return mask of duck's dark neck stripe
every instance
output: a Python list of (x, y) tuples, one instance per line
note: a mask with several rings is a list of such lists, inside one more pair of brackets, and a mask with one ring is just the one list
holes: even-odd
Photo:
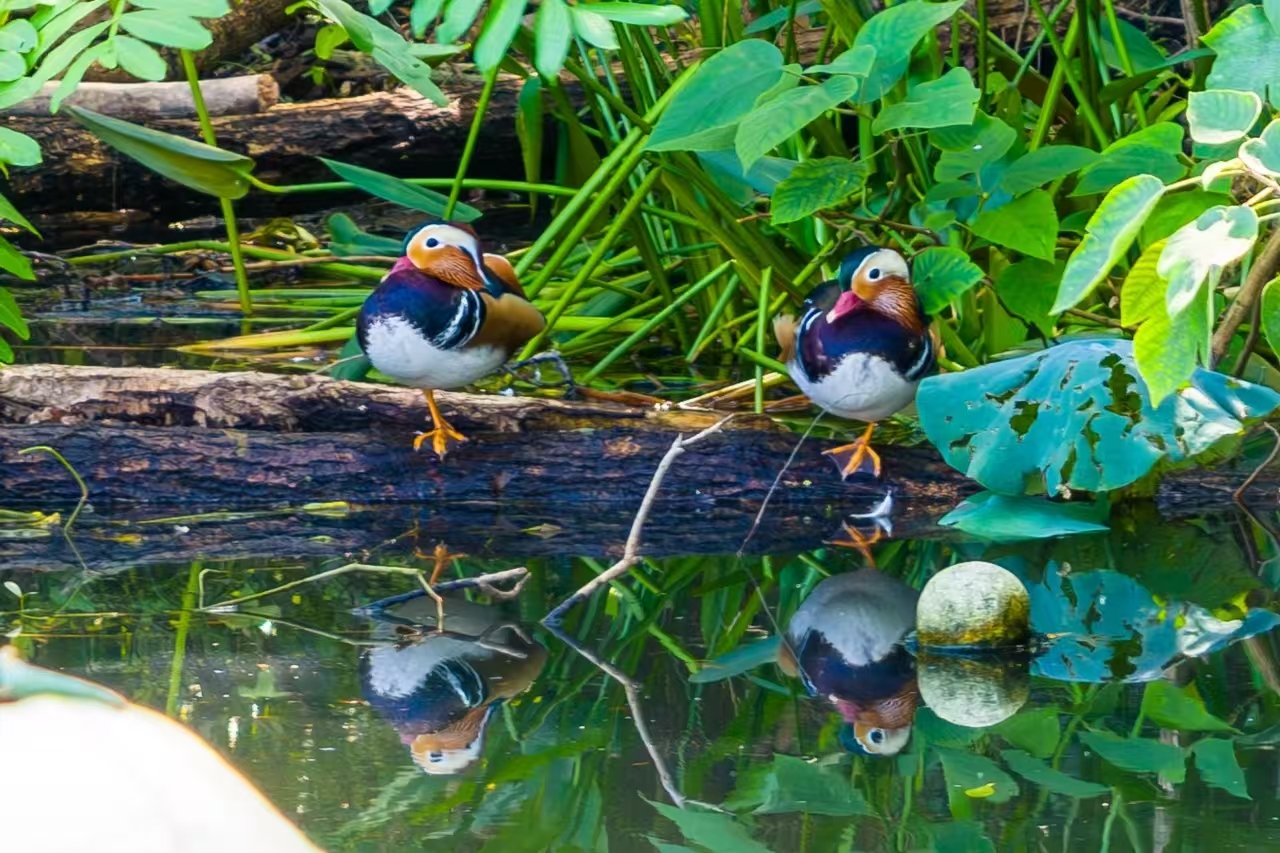
[(431, 339), (433, 345), (441, 349), (455, 349), (465, 346), (478, 332), (484, 320), (485, 314), (485, 306), (478, 292), (468, 290), (463, 292), (463, 297), (457, 304), (457, 308), (446, 327)]

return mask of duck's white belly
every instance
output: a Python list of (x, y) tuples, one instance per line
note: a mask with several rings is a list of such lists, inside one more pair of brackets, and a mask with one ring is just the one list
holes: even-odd
[(788, 365), (789, 373), (802, 392), (819, 407), (840, 417), (867, 422), (878, 421), (906, 408), (914, 399), (918, 382), (907, 381), (886, 361), (876, 356), (863, 353), (853, 353), (846, 357), (833, 372), (818, 382), (812, 382), (806, 376), (796, 360)]
[(426, 389), (454, 389), (470, 384), (496, 371), (506, 360), (506, 353), (494, 347), (484, 346), (455, 350), (444, 350), (434, 346), (403, 317), (381, 317), (369, 327), (366, 339), (367, 345), (366, 354), (375, 368), (390, 378), (407, 386)]

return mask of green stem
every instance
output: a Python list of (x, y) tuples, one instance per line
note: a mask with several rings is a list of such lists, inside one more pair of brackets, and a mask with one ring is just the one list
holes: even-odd
[[(239, 233), (232, 200), (225, 198), (219, 198), (235, 274), (235, 278), (240, 297), (241, 311), (246, 316), (252, 316), (252, 302), (248, 293), (249, 284), (239, 243)], [(192, 94), (194, 104), (198, 115), (202, 136), (206, 144), (216, 147), (216, 136), (201, 89), (193, 53), (187, 49), (181, 49), (180, 54), (182, 63)]]
[[(1056, 116), (1057, 102), (1060, 96), (1065, 77), (1066, 62), (1059, 61), (1052, 72), (1037, 121), (1028, 144), (1028, 151), (1035, 151), (1043, 144)], [(1079, 36), (1079, 17), (1073, 17), (1065, 36), (1065, 51), (1073, 52)]]
[(480, 96), (475, 108), (473, 118), (444, 213), (443, 219), (450, 220), (460, 196), (467, 171), (477, 143), (481, 127), (491, 99), (500, 67), (494, 66), (487, 76)]
[[(1097, 140), (1100, 148), (1109, 144), (1109, 139), (1096, 112), (1071, 64), (1071, 56), (1073, 52), (1064, 47), (1063, 43), (1058, 37), (1043, 8), (1037, 3), (1030, 3), (1031, 7), (1045, 31), (1057, 57), (1055, 72), (1060, 68), (1077, 99), (1079, 109)], [(1080, 17), (1079, 12), (1073, 17), (1072, 26), (1078, 28)]]
[(170, 675), (165, 712), (167, 716), (176, 718), (181, 694), (182, 676), (185, 659), (185, 653), (192, 615), (196, 602), (202, 563), (194, 560), (189, 569), (188, 585), (184, 592), (174, 640), (174, 652), (171, 662)]
[[(769, 291), (772, 274), (772, 267), (766, 267), (762, 272), (759, 290), (755, 346), (756, 353), (764, 354), (765, 330), (768, 321), (769, 305)], [(764, 367), (757, 363), (755, 370), (755, 380), (754, 398), (755, 410), (757, 414), (763, 413), (763, 401), (764, 387), (763, 383)]]
[[(1106, 15), (1113, 40), (1122, 67), (1126, 75), (1132, 77), (1136, 74), (1127, 43), (1123, 37), (1113, 0), (1103, 0)], [(1148, 124), (1145, 108), (1136, 91), (1130, 95), (1134, 112), (1140, 127), (1145, 128)], [(1117, 133), (1123, 132), (1121, 128), (1117, 125)]]

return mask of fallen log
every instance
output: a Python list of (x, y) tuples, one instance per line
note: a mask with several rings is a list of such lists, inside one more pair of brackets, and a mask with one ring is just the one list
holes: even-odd
[[(158, 119), (195, 119), (197, 114), (191, 89), (187, 82), (155, 83), (81, 83), (63, 103), (132, 121), (148, 123)], [(257, 74), (202, 81), (201, 90), (209, 115), (217, 117), (260, 113), (279, 103), (279, 88), (271, 75)], [(61, 83), (47, 83), (34, 97), (1, 111), (0, 115), (49, 118), (51, 99)]]

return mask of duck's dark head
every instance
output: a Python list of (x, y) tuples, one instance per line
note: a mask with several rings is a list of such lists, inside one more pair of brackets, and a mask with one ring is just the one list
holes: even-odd
[(911, 285), (909, 268), (903, 256), (895, 250), (878, 246), (865, 246), (849, 253), (841, 264), (837, 280), (840, 287), (840, 293), (834, 305), (826, 314), (827, 322), (833, 324), (850, 313), (865, 309), (873, 310), (894, 318), (907, 327), (918, 332), (924, 329), (924, 321), (920, 314), (917, 297)]
[(484, 289), (485, 283), (483, 255), (478, 234), (466, 225), (441, 221), (429, 221), (408, 234), (404, 241), (404, 257), (397, 264), (397, 268), (408, 265), (456, 287), (474, 290)]

